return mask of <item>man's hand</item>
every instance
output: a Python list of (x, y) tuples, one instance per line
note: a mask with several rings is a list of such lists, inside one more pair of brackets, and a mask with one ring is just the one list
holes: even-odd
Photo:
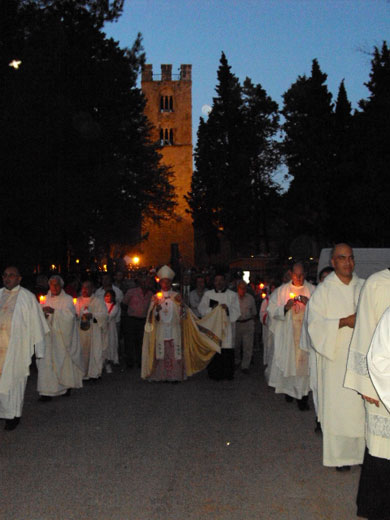
[(353, 329), (355, 325), (356, 315), (356, 313), (353, 314), (348, 316), (340, 319), (339, 322), (339, 328), (348, 327)]
[(51, 306), (45, 306), (47, 307), (43, 307), (43, 309), (42, 309), (45, 314), (53, 314), (54, 312), (54, 308), (49, 307)]
[(88, 320), (91, 320), (92, 318), (92, 313), (86, 313), (82, 315)]
[(305, 297), (307, 296), (301, 295), (300, 298), (300, 302), (304, 304), (305, 306), (308, 303), (309, 299), (310, 298)]
[(364, 400), (371, 404), (375, 404), (376, 407), (379, 407), (379, 400), (374, 399), (362, 394), (361, 396), (363, 400)]
[(293, 306), (295, 302), (294, 303), (294, 299), (289, 299), (286, 303), (284, 307), (284, 312), (287, 313)]

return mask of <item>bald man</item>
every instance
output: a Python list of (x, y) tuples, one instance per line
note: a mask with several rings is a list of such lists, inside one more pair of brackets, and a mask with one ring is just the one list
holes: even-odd
[(323, 432), (323, 465), (334, 467), (339, 471), (349, 470), (352, 465), (362, 464), (365, 446), (364, 433), (364, 408), (363, 401), (356, 392), (343, 386), (346, 369), (349, 346), (355, 324), (356, 310), (360, 292), (363, 282), (354, 272), (355, 263), (352, 248), (347, 244), (341, 243), (334, 247), (331, 254), (331, 261), (334, 271), (318, 286), (311, 299), (308, 311), (308, 332), (313, 346), (319, 357), (318, 382), (318, 416)]

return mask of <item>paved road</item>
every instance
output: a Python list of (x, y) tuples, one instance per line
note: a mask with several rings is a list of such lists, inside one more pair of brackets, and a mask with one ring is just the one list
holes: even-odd
[(261, 363), (258, 359), (249, 376), (239, 373), (234, 381), (213, 382), (203, 373), (181, 384), (149, 383), (140, 380), (138, 372), (117, 370), (97, 383), (90, 383), (70, 396), (58, 398), (48, 403), (37, 403), (36, 375), (30, 376), (21, 425), (13, 432), (0, 431), (0, 520), (277, 520), (351, 520), (356, 518), (355, 498), (360, 468), (354, 468), (348, 473), (340, 473), (321, 465), (321, 438), (314, 433), (314, 412), (299, 412), (294, 402), (290, 404), (267, 387), (263, 379)]

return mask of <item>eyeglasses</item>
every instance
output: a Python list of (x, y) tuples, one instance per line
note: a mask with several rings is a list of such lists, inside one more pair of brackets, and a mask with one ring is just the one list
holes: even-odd
[(3, 273), (2, 276), (2, 278), (14, 278), (19, 277), (19, 275), (14, 273)]

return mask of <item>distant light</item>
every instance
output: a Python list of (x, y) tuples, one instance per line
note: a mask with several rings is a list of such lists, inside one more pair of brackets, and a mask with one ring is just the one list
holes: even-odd
[(159, 283), (160, 280), (159, 277), (156, 276), (155, 279), (156, 283)]
[(287, 260), (292, 260), (294, 258), (291, 256), (287, 258), (289, 259)]
[(250, 255), (251, 258), (254, 258), (254, 255)]
[(77, 258), (75, 261), (76, 264), (79, 264), (80, 262), (79, 258), (78, 260)]
[(228, 440), (228, 442), (226, 442), (226, 446), (229, 446), (231, 444)]
[(51, 264), (50, 269), (51, 270), (53, 271), (56, 270), (56, 265), (55, 264)]
[(15, 69), (15, 70), (19, 69), (20, 66), (22, 62), (21, 60), (17, 60), (16, 59), (12, 60), (9, 64), (9, 66)]
[(140, 258), (138, 256), (134, 256), (136, 257), (133, 257), (132, 262), (137, 265), (140, 261)]
[(310, 257), (309, 260), (311, 260), (311, 261), (315, 259), (312, 257)]
[(262, 289), (264, 288), (264, 284), (262, 281), (259, 285), (259, 288)]
[(107, 272), (107, 264), (103, 264), (103, 271), (106, 272)]

